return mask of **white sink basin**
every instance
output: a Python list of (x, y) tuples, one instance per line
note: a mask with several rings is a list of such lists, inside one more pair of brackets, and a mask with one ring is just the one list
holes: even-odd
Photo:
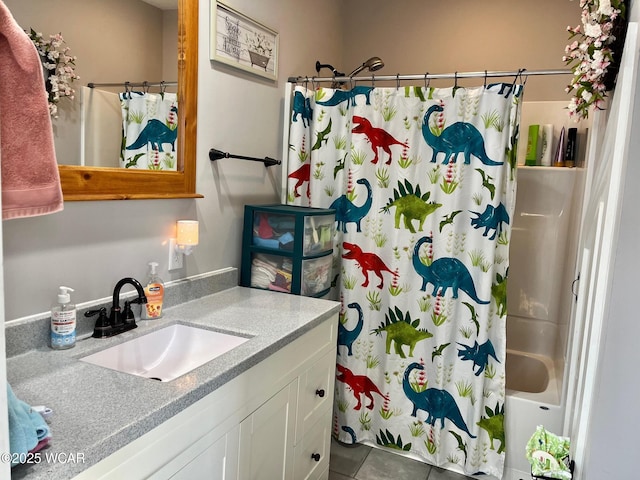
[(119, 371), (165, 382), (172, 380), (204, 364), (247, 341), (248, 338), (217, 332), (200, 328), (176, 324), (81, 358), (82, 361)]

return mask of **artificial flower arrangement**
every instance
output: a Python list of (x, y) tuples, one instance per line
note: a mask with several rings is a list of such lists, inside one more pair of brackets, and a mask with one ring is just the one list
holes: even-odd
[(45, 85), (48, 96), (49, 111), (52, 118), (58, 118), (58, 104), (61, 99), (66, 97), (72, 100), (76, 91), (71, 87), (72, 82), (80, 78), (75, 72), (75, 63), (76, 57), (69, 54), (70, 49), (66, 44), (61, 34), (50, 35), (49, 39), (45, 39), (42, 34), (30, 29), (28, 36), (33, 42), (39, 54), (44, 69)]
[(582, 25), (566, 28), (570, 33), (569, 39), (577, 38), (565, 48), (565, 55), (562, 60), (571, 67), (574, 75), (571, 82), (566, 89), (567, 93), (574, 92), (568, 107), (570, 116), (577, 121), (588, 117), (589, 110), (592, 105), (597, 109), (602, 109), (607, 91), (613, 87), (607, 80), (607, 74), (613, 66), (613, 62), (620, 62), (617, 56), (621, 53), (613, 44), (624, 40), (624, 29), (618, 33), (616, 26), (625, 19), (626, 9), (625, 0), (580, 0)]

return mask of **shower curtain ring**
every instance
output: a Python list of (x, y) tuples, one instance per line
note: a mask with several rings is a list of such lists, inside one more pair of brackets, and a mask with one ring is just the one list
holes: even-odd
[(528, 76), (524, 76), (524, 80), (522, 74), (527, 70), (524, 68), (521, 69), (519, 69), (519, 75), (521, 82), (521, 83), (523, 86), (525, 85), (528, 78)]
[(514, 88), (515, 89), (516, 82), (518, 81), (518, 78), (520, 78), (521, 84), (524, 85), (523, 81), (522, 80), (522, 74), (524, 71), (524, 69), (518, 69), (518, 71), (516, 75), (512, 84), (512, 92)]
[(454, 74), (454, 89), (457, 89), (458, 87), (458, 74), (457, 70)]
[(400, 81), (399, 74), (398, 72), (396, 76), (397, 84), (397, 89), (399, 89), (400, 85)]
[(487, 84), (487, 74), (488, 74), (487, 70), (483, 71), (485, 72), (484, 79), (484, 87), (486, 90)]
[(149, 89), (149, 85), (148, 81), (143, 81), (143, 91), (144, 93), (148, 93)]
[(424, 77), (425, 89), (428, 89), (430, 85), (430, 79), (428, 79), (429, 73), (430, 72), (426, 72)]
[(162, 94), (164, 94), (166, 90), (166, 85), (164, 80), (160, 82), (161, 95)]
[(372, 73), (372, 87), (375, 87), (375, 74)]

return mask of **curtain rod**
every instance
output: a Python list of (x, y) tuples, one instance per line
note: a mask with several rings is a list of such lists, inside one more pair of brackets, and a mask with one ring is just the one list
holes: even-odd
[(419, 80), (442, 79), (482, 78), (497, 77), (530, 76), (557, 75), (566, 75), (574, 73), (569, 69), (545, 70), (527, 70), (524, 69), (515, 71), (490, 71), (468, 72), (460, 72), (440, 74), (429, 74), (431, 73), (403, 75), (398, 74), (394, 75), (374, 75), (355, 77), (344, 76), (336, 77), (311, 77), (305, 76), (289, 77), (288, 82), (293, 83), (316, 82), (320, 82), (379, 81), (396, 81)]
[(108, 83), (99, 83), (89, 82), (86, 86), (90, 88), (101, 87), (117, 87), (121, 86), (128, 87), (139, 87), (162, 86), (176, 86), (179, 84), (175, 81), (171, 82), (163, 82), (165, 81), (157, 82), (149, 82), (145, 81), (141, 82), (132, 82), (124, 81), (126, 82)]

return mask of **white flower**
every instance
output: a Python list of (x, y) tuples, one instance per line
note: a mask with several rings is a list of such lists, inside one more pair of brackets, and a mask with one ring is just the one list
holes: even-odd
[(606, 94), (604, 79), (613, 58), (613, 53), (609, 45), (616, 39), (612, 34), (614, 20), (623, 13), (624, 0), (580, 0), (582, 29), (580, 26), (574, 28), (566, 27), (570, 38), (579, 37), (565, 48), (563, 59), (567, 65), (571, 65), (574, 76), (566, 89), (568, 93), (575, 92), (568, 106), (570, 115), (578, 120), (587, 117), (591, 106), (602, 108)]
[(43, 67), (46, 71), (45, 76), (45, 86), (48, 95), (49, 109), (50, 114), (53, 118), (57, 118), (58, 109), (57, 104), (61, 98), (66, 97), (73, 100), (75, 91), (70, 85), (74, 80), (79, 79), (74, 70), (76, 57), (69, 55), (69, 47), (65, 46), (63, 38), (61, 34), (50, 35), (48, 40), (44, 39), (42, 34), (31, 29), (28, 35), (33, 42), (41, 59)]
[(611, 4), (610, 0), (600, 0), (598, 6), (597, 13), (601, 15), (611, 16), (613, 14), (614, 10)]
[(584, 32), (588, 37), (597, 38), (601, 36), (602, 34), (602, 30), (600, 24), (596, 23), (595, 24), (591, 23), (585, 24), (584, 31)]

